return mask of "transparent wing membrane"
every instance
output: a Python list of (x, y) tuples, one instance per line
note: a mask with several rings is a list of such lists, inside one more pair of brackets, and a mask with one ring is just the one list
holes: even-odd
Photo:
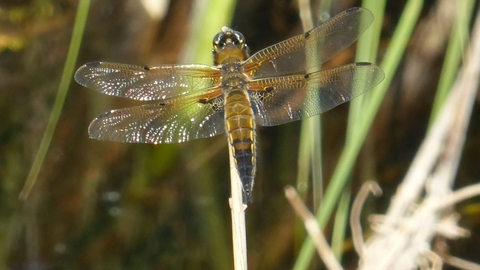
[(220, 84), (220, 72), (216, 68), (204, 65), (165, 65), (151, 68), (144, 66), (140, 66), (102, 62), (91, 62), (80, 67), (75, 75), (75, 79), (79, 84), (104, 94), (144, 101), (149, 100), (163, 100), (173, 98), (198, 94)]
[[(330, 20), (307, 32), (271, 46), (258, 52), (245, 61), (234, 66), (180, 65), (166, 65), (151, 67), (101, 62), (91, 62), (79, 68), (75, 75), (75, 80), (80, 84), (104, 94), (144, 101), (152, 101), (152, 104), (110, 111), (94, 119), (89, 128), (89, 136), (96, 139), (135, 143), (177, 143), (199, 138), (211, 137), (225, 132), (224, 105), (225, 85), (240, 85), (248, 90), (257, 123), (266, 126), (278, 125), (322, 113), (359, 95), (372, 88), (383, 80), (385, 74), (378, 66), (368, 63), (356, 63), (326, 70), (321, 70), (321, 64), (357, 40), (373, 21), (372, 12), (362, 8), (353, 8), (339, 14)], [(229, 73), (238, 70), (238, 74)]]
[(378, 66), (368, 63), (355, 63), (305, 75), (298, 75), (270, 78), (255, 80), (251, 82), (251, 88), (256, 91), (249, 91), (256, 119), (256, 123), (265, 126), (274, 126), (319, 114), (331, 109), (336, 106), (348, 101), (379, 84), (384, 78), (384, 73)]
[(319, 71), (322, 63), (328, 60), (336, 54), (354, 43), (363, 32), (370, 26), (373, 21), (373, 15), (369, 10), (361, 8), (352, 8), (341, 13), (324, 23), (303, 34), (291, 38), (266, 48), (256, 53), (245, 61), (245, 70), (254, 78), (262, 78), (292, 74), (307, 73)]
[(223, 101), (221, 96), (206, 103), (199, 102), (195, 99), (184, 100), (181, 102), (174, 100), (168, 101), (164, 103), (156, 103), (133, 107), (109, 111), (99, 116), (93, 120), (89, 127), (89, 134), (92, 139), (105, 140), (132, 143), (149, 143), (153, 144), (172, 143), (180, 143), (195, 139), (212, 137), (225, 132)]

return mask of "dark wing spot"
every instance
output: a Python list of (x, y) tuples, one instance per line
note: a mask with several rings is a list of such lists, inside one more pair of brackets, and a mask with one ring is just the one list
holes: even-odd
[(356, 12), (361, 9), (358, 7), (353, 7), (345, 11), (345, 13), (351, 13)]
[(87, 67), (95, 67), (99, 65), (101, 63), (98, 61), (95, 61), (87, 63), (84, 65)]
[(310, 35), (310, 31), (308, 31), (304, 33), (304, 38), (307, 39)]
[(304, 77), (304, 79), (307, 79), (311, 76), (309, 74), (305, 74)]
[(356, 65), (359, 66), (372, 66), (372, 63), (366, 62), (357, 62)]
[(274, 89), (274, 87), (272, 86), (268, 86), (264, 88), (264, 91), (268, 93), (269, 92), (273, 91)]
[(202, 104), (207, 104), (208, 103), (208, 99), (204, 98), (203, 99), (199, 99), (198, 102)]
[(149, 71), (150, 69), (148, 66), (144, 66), (144, 70), (145, 70)]

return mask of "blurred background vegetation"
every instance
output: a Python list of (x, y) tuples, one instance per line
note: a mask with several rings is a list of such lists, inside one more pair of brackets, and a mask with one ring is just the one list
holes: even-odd
[[(131, 106), (133, 102), (99, 94), (71, 82), (56, 129), (32, 191), (26, 200), (19, 200), (19, 194), (31, 169), (55, 101), (69, 49), (69, 45), (79, 2), (75, 0), (1, 0), (0, 5), (0, 249), (0, 269), (233, 269), (230, 230), (228, 150), (225, 136), (171, 145), (136, 145), (90, 140), (87, 133), (88, 124), (95, 116), (110, 109)], [(211, 40), (220, 29), (201, 25), (226, 24), (243, 33), (252, 52), (302, 32), (297, 1), (284, 0), (248, 0), (227, 4), (218, 11), (214, 2), (185, 0), (155, 1), (152, 7), (147, 0), (102, 0), (91, 3), (76, 67), (93, 60), (155, 66), (168, 63), (209, 63)], [(434, 0), (423, 2), (421, 14), (400, 64), (358, 159), (348, 187), (354, 195), (363, 181), (373, 179), (379, 182), (385, 192), (384, 196), (369, 203), (363, 214), (383, 213), (417, 150), (427, 130), (448, 42), (456, 16), (455, 6), (462, 1)], [(258, 167), (253, 201), (246, 213), (249, 269), (291, 269), (305, 237), (304, 230), (283, 195), (283, 186), (296, 184), (298, 168), (303, 166), (298, 159), (301, 122), (258, 129)], [(327, 186), (345, 142), (345, 130), (348, 120), (348, 104), (322, 115), (322, 166), (321, 170)], [(480, 115), (478, 95), (456, 183), (458, 188), (480, 180)], [(452, 254), (479, 263), (480, 207), (478, 198), (461, 204), (458, 209), (462, 215), (461, 225), (472, 231), (472, 238), (447, 242)], [(386, 1), (378, 58), (380, 63), (407, 1)], [(326, 64), (333, 66), (355, 61), (355, 49), (353, 45)], [(347, 229), (343, 263), (347, 269), (355, 269), (357, 258), (350, 246)], [(330, 10), (333, 15), (362, 2), (353, 0), (338, 0), (331, 3)], [(310, 188), (306, 194), (307, 204), (315, 209)], [(313, 259), (311, 269), (321, 269), (320, 259)], [(451, 9), (439, 9), (440, 2), (452, 2)], [(328, 237), (334, 227), (330, 222), (324, 231)], [(476, 0), (469, 13), (479, 8)], [(313, 1), (312, 8), (321, 4)]]

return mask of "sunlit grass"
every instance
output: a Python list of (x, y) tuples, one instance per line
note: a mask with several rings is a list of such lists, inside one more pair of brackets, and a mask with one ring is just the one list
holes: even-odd
[[(190, 22), (190, 34), (186, 43), (182, 59), (184, 63), (199, 63), (212, 65), (213, 62), (211, 50), (213, 37), (219, 32), (223, 26), (230, 26), (236, 2), (235, 0), (210, 0), (205, 3), (199, 2), (193, 7), (194, 15)], [(230, 220), (225, 220), (221, 217), (228, 217), (223, 215), (221, 209), (227, 208), (227, 201), (221, 200), (216, 200), (211, 203), (204, 205), (195, 204), (201, 218), (202, 235), (210, 254), (215, 255), (210, 257), (210, 263), (216, 269), (232, 269), (233, 262), (232, 257), (233, 251), (230, 240), (226, 236), (230, 234)], [(213, 177), (215, 166), (203, 166), (199, 173), (195, 173), (198, 177), (194, 185), (196, 187), (199, 194), (209, 195), (215, 199), (214, 192), (219, 180)], [(203, 144), (196, 149), (196, 153), (205, 153), (210, 146)], [(228, 142), (225, 137), (225, 147), (227, 147)], [(225, 175), (225, 182), (226, 180), (229, 175)]]
[(81, 0), (79, 3), (71, 40), (60, 83), (55, 101), (47, 126), (43, 135), (42, 139), (23, 189), (19, 196), (23, 201), (27, 198), (37, 178), (44, 161), (49, 148), (59, 119), (62, 111), (63, 107), (76, 67), (76, 61), (79, 52), (87, 17), (90, 4), (90, 0)]
[[(366, 95), (363, 108), (362, 121), (360, 121), (354, 126), (355, 130), (354, 134), (347, 133), (347, 141), (331, 180), (326, 191), (319, 210), (317, 213), (317, 218), (321, 227), (325, 227), (332, 213), (340, 198), (341, 193), (347, 182), (351, 173), (361, 148), (383, 99), (401, 59), (419, 16), (424, 1), (410, 0), (406, 5), (403, 13), (390, 44), (380, 65), (384, 71), (386, 77), (384, 81), (372, 91), (368, 92)], [(293, 269), (307, 269), (312, 257), (314, 253), (314, 247), (311, 239), (307, 239), (301, 249), (295, 265)], [(383, 20), (382, 15), (375, 14), (375, 20)], [(380, 27), (375, 29), (380, 32)], [(379, 34), (375, 35), (378, 40)], [(367, 8), (370, 6), (365, 3)]]
[(439, 80), (438, 88), (436, 94), (429, 125), (431, 125), (445, 101), (449, 93), (458, 72), (459, 65), (464, 55), (465, 47), (468, 41), (469, 33), (469, 26), (474, 10), (475, 0), (465, 0), (463, 1), (457, 1), (457, 14), (453, 30), (450, 36), (449, 42), (446, 51), (445, 58)]

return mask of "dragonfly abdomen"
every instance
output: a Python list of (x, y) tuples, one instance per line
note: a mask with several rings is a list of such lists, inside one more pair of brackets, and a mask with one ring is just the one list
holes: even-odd
[(249, 95), (244, 90), (233, 90), (227, 94), (225, 101), (225, 109), (226, 125), (229, 136), (229, 141), (235, 161), (235, 164), (241, 180), (247, 201), (251, 201), (256, 166), (255, 157), (255, 136), (253, 111), (250, 105)]

